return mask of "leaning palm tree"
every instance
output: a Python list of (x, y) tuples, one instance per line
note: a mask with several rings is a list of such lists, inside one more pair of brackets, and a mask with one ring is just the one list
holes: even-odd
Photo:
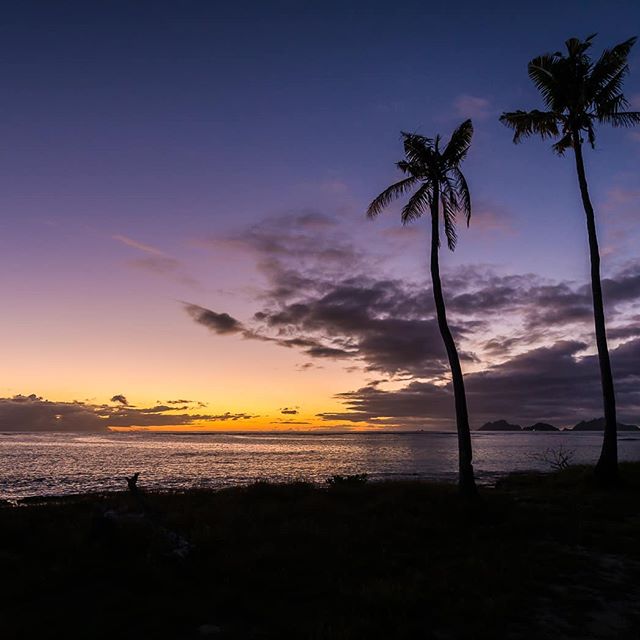
[(595, 34), (581, 41), (575, 37), (566, 41), (567, 56), (559, 52), (537, 56), (528, 65), (528, 75), (542, 95), (546, 110), (518, 111), (501, 114), (500, 121), (514, 130), (514, 143), (532, 135), (557, 139), (552, 148), (559, 156), (571, 148), (574, 154), (583, 207), (586, 215), (591, 265), (591, 280), (597, 350), (599, 358), (605, 418), (604, 440), (600, 457), (596, 467), (596, 474), (605, 483), (615, 482), (617, 475), (617, 429), (614, 387), (607, 342), (600, 273), (600, 260), (594, 212), (588, 189), (582, 151), (585, 134), (590, 147), (595, 147), (594, 124), (599, 123), (610, 124), (615, 127), (628, 127), (640, 123), (640, 112), (625, 111), (629, 104), (622, 91), (623, 81), (628, 72), (628, 55), (637, 38), (632, 38), (604, 51), (597, 61), (593, 62), (588, 54)]
[(454, 340), (448, 325), (439, 269), (440, 219), (442, 214), (445, 235), (449, 249), (454, 250), (457, 241), (456, 226), (456, 214), (462, 213), (469, 224), (471, 212), (470, 194), (465, 178), (460, 169), (460, 164), (466, 156), (471, 143), (473, 128), (471, 120), (467, 120), (454, 131), (447, 145), (441, 148), (441, 139), (439, 135), (434, 139), (411, 133), (402, 133), (405, 158), (396, 165), (407, 176), (389, 187), (373, 200), (367, 211), (368, 218), (376, 217), (392, 200), (414, 191), (401, 212), (401, 220), (405, 224), (419, 218), (424, 214), (431, 213), (431, 253), (430, 266), (438, 325), (444, 342), (450, 366), (454, 393), (457, 425), (459, 456), (459, 482), (462, 493), (468, 496), (476, 495), (476, 489), (472, 461), (472, 450), (465, 389), (459, 357)]

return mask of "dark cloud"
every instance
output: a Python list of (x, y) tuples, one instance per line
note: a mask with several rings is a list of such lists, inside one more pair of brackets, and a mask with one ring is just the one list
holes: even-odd
[(298, 409), (285, 407), (280, 410), (281, 414), (288, 415), (296, 415), (300, 412), (297, 410)]
[(221, 335), (238, 333), (243, 331), (243, 325), (237, 320), (226, 313), (217, 313), (209, 309), (193, 304), (185, 304), (185, 309), (190, 316), (198, 323), (206, 327), (215, 333)]
[[(520, 423), (542, 420), (562, 426), (573, 425), (581, 419), (599, 416), (603, 412), (597, 356), (591, 355), (579, 357), (587, 345), (577, 341), (561, 341), (549, 347), (540, 347), (514, 357), (506, 362), (483, 371), (467, 374), (465, 381), (470, 412), (474, 426), (479, 426), (486, 421), (501, 418)], [(409, 427), (452, 428), (455, 424), (452, 385), (439, 386), (427, 382), (413, 381), (401, 389), (386, 391), (373, 384), (338, 396), (345, 404), (345, 412), (320, 414), (326, 420), (336, 420)], [(622, 344), (611, 353), (616, 384), (619, 418), (624, 421), (637, 422), (640, 416), (640, 339)]]
[(124, 395), (120, 394), (118, 394), (111, 397), (110, 402), (113, 402), (121, 404), (125, 406), (126, 406), (130, 405), (127, 399)]
[[(424, 274), (408, 281), (387, 277), (372, 257), (366, 257), (346, 239), (353, 238), (335, 218), (308, 213), (263, 221), (231, 239), (235, 246), (253, 252), (268, 283), (256, 300), (257, 310), (246, 325), (229, 317), (227, 333), (238, 333), (244, 338), (268, 341), (300, 351), (313, 360), (328, 359), (346, 361), (349, 370), (359, 368), (409, 382), (399, 390), (385, 391), (382, 385), (372, 385), (343, 395), (346, 412), (323, 415), (326, 419), (386, 424), (451, 426), (452, 398), (447, 382), (449, 367), (436, 322), (426, 262)], [(594, 345), (591, 292), (589, 282), (554, 281), (532, 274), (503, 275), (484, 265), (471, 265), (442, 273), (450, 323), (464, 361), (470, 406), (477, 421), (502, 417), (517, 421), (536, 420), (571, 422), (583, 411), (590, 415), (600, 412), (597, 363), (592, 356), (583, 356), (588, 345)], [(617, 367), (629, 347), (624, 341), (639, 337), (637, 303), (640, 292), (640, 261), (634, 261), (603, 280), (611, 347), (615, 348)], [(622, 377), (618, 383), (622, 412), (633, 412), (636, 402), (631, 391), (625, 391), (629, 378)], [(209, 310), (196, 306), (195, 321), (203, 322)], [(217, 333), (220, 313), (210, 312)]]
[(604, 279), (602, 283), (605, 301), (611, 304), (616, 305), (629, 302), (640, 298), (640, 262), (634, 262), (629, 264), (613, 277)]
[(211, 415), (206, 416), (206, 420), (211, 421), (235, 421), (255, 418), (259, 416), (244, 413), (235, 413), (227, 412), (223, 414)]
[(631, 326), (627, 326), (611, 327), (607, 329), (607, 334), (610, 339), (617, 340), (626, 340), (640, 336), (640, 317), (637, 315), (633, 321), (635, 324)]
[(306, 371), (310, 369), (317, 368), (324, 368), (311, 362), (306, 362), (296, 365), (296, 370), (301, 371)]
[[(529, 330), (545, 327), (563, 326), (583, 323), (592, 324), (592, 302), (590, 285), (585, 283), (575, 284), (564, 282), (549, 283), (534, 274), (501, 276), (490, 272), (465, 272), (449, 281), (449, 290), (454, 294), (449, 296), (448, 307), (455, 314), (479, 314), (488, 316), (507, 313), (519, 314), (523, 320), (523, 325)], [(640, 262), (628, 265), (610, 278), (603, 279), (603, 293), (608, 313), (614, 316), (626, 304), (636, 301), (640, 296)]]
[[(230, 332), (243, 333), (244, 337), (271, 341), (290, 348), (298, 348), (313, 358), (350, 359), (360, 361), (367, 370), (430, 377), (444, 375), (448, 366), (435, 318), (430, 289), (388, 279), (376, 279), (362, 275), (331, 281), (305, 278), (304, 288), (299, 289), (298, 275), (289, 279), (290, 271), (279, 273), (279, 286), (265, 294), (266, 306), (253, 315), (254, 329), (248, 329), (232, 317)], [(584, 285), (574, 288), (566, 283), (544, 284), (536, 276), (502, 276), (480, 272), (475, 282), (467, 275), (463, 278), (452, 277), (448, 304), (452, 329), (461, 346), (461, 358), (468, 362), (479, 362), (479, 357), (463, 347), (476, 341), (490, 356), (507, 356), (516, 348), (563, 337), (572, 325), (585, 334), (591, 331), (592, 315), (590, 294)], [(614, 316), (617, 304), (633, 300), (635, 290), (624, 277), (609, 280), (616, 288), (611, 311)], [(492, 335), (492, 324), (510, 316), (520, 322), (513, 335)], [(205, 323), (206, 311), (216, 320), (220, 315), (197, 306), (196, 320)]]
[[(401, 282), (388, 280), (373, 280), (363, 277), (338, 284), (332, 291), (308, 304), (308, 314), (299, 325), (310, 331), (325, 328), (329, 335), (341, 335), (353, 341), (357, 347), (358, 356), (366, 363), (368, 369), (392, 373), (409, 372), (418, 375), (436, 375), (446, 368), (445, 354), (434, 313), (431, 291), (423, 287), (408, 286)], [(451, 321), (452, 332), (460, 339), (476, 330), (480, 324), (477, 320), (461, 318)], [(472, 355), (461, 351), (463, 359), (473, 360)]]
[[(9, 398), (0, 398), (0, 431), (18, 432), (23, 431), (92, 431), (103, 430), (106, 424), (97, 407), (81, 402), (55, 402), (44, 399), (34, 394), (28, 395), (19, 395)], [(116, 411), (116, 408), (105, 408), (105, 412)]]
[[(285, 347), (298, 349), (310, 358), (352, 360), (369, 369), (393, 373), (417, 373), (437, 376), (446, 370), (446, 359), (434, 318), (430, 292), (424, 287), (416, 289), (395, 280), (371, 277), (363, 274), (370, 270), (361, 252), (354, 247), (337, 219), (315, 212), (304, 212), (265, 220), (228, 239), (233, 246), (249, 250), (257, 256), (259, 267), (268, 279), (268, 287), (261, 296), (263, 307), (255, 313), (250, 327), (230, 318), (227, 333), (241, 333), (244, 338), (271, 341)], [(218, 330), (220, 313), (192, 305), (189, 310), (194, 320)], [(470, 328), (470, 324), (462, 320), (453, 325), (459, 335)]]
[(195, 428), (203, 423), (235, 421), (258, 417), (247, 413), (198, 414), (176, 413), (176, 406), (161, 405), (145, 408), (136, 408), (118, 401), (118, 406), (93, 404), (79, 401), (67, 402), (49, 401), (32, 393), (31, 395), (19, 395), (9, 398), (0, 398), (0, 431), (102, 431), (110, 427), (148, 427), (171, 426), (191, 426)]
[(297, 338), (285, 338), (281, 339), (275, 338), (263, 338), (289, 348), (300, 348), (306, 354), (312, 357), (340, 359), (338, 358), (347, 358), (353, 356), (354, 352), (344, 348), (340, 348), (336, 346), (327, 346), (318, 340), (313, 338), (307, 338), (299, 337)]
[(207, 404), (202, 402), (186, 399), (173, 399), (168, 401), (157, 400), (156, 405), (153, 409), (164, 411), (183, 411), (203, 408), (207, 406)]
[(189, 426), (198, 427), (200, 423), (235, 421), (254, 418), (258, 416), (244, 413), (200, 414), (174, 413), (166, 413), (172, 409), (160, 407), (152, 407), (147, 409), (125, 410), (105, 417), (105, 427), (148, 427), (171, 426)]
[[(220, 334), (240, 333), (245, 338), (274, 342), (285, 347), (298, 349), (312, 358), (349, 359), (361, 362), (367, 369), (395, 373), (411, 373), (423, 375), (438, 375), (446, 370), (446, 356), (434, 317), (425, 317), (423, 294), (415, 295), (407, 291), (398, 283), (360, 278), (339, 283), (329, 292), (288, 303), (271, 297), (270, 306), (254, 315), (255, 329), (249, 329), (227, 314), (221, 314), (193, 304), (187, 309), (193, 319)], [(454, 323), (454, 332), (460, 335), (476, 323)], [(472, 355), (463, 353), (463, 358), (472, 359)], [(394, 313), (404, 314), (406, 317), (394, 317)]]
[[(284, 346), (302, 348), (310, 357), (349, 358), (362, 361), (367, 369), (430, 376), (446, 371), (446, 363), (435, 321), (431, 289), (427, 284), (372, 277), (373, 267), (345, 238), (336, 219), (316, 213), (302, 213), (263, 221), (233, 238), (234, 243), (255, 252), (270, 285), (261, 296), (264, 305), (253, 317), (255, 328), (249, 330), (236, 323), (233, 330), (250, 332), (244, 337), (272, 340)], [(585, 283), (549, 282), (535, 275), (500, 275), (483, 266), (466, 266), (444, 276), (448, 308), (457, 340), (484, 343), (488, 355), (507, 356), (516, 348), (577, 334), (568, 327), (578, 327), (580, 332), (592, 331), (592, 312), (590, 288)], [(640, 265), (638, 261), (603, 282), (608, 314), (613, 318), (626, 303), (636, 299), (640, 293)], [(511, 317), (517, 325), (510, 335), (497, 335), (492, 325)], [(478, 360), (467, 352), (463, 357), (470, 361)]]

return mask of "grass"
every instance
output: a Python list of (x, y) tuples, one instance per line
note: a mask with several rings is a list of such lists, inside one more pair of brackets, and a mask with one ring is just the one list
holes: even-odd
[(637, 640), (640, 617), (640, 464), (622, 465), (623, 485), (614, 491), (599, 491), (588, 468), (576, 467), (555, 474), (517, 474), (505, 479), (494, 489), (484, 489), (479, 503), (465, 503), (451, 485), (413, 482), (363, 483), (337, 482), (324, 488), (302, 483), (275, 485), (260, 483), (245, 488), (145, 495), (148, 516), (141, 517), (138, 503), (128, 494), (78, 496), (0, 507), (0, 626), (3, 638), (104, 638), (185, 639), (197, 638), (347, 640), (377, 638), (397, 639), (608, 638)]

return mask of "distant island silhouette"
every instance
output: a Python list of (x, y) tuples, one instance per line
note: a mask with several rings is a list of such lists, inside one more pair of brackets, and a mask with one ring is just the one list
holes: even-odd
[[(522, 428), (519, 424), (512, 424), (503, 419), (495, 421), (488, 422), (481, 426), (477, 431), (539, 431), (544, 432), (561, 431), (556, 427), (548, 423), (538, 422), (530, 426)], [(583, 420), (572, 427), (561, 429), (564, 431), (603, 431), (605, 426), (605, 418), (603, 417), (587, 421)], [(617, 422), (618, 431), (639, 431), (640, 427), (634, 425)]]
[(523, 428), (523, 431), (544, 431), (548, 432), (553, 431), (559, 431), (558, 428), (548, 423), (542, 422), (538, 422), (534, 424)]
[[(602, 416), (601, 418), (595, 419), (588, 421), (582, 421), (575, 425), (572, 430), (579, 431), (604, 431), (605, 420)], [(640, 427), (633, 425), (617, 422), (617, 427), (618, 431), (635, 431), (640, 430)]]
[(522, 430), (520, 425), (508, 423), (505, 419), (492, 422), (488, 422), (481, 426), (477, 431), (520, 431)]

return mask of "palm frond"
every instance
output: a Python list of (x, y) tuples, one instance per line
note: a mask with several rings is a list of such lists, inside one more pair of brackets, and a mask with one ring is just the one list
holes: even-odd
[(552, 148), (555, 153), (560, 156), (563, 156), (566, 150), (573, 147), (573, 141), (570, 133), (566, 133), (561, 139), (552, 145)]
[(434, 140), (421, 135), (407, 132), (402, 132), (403, 146), (406, 159), (409, 163), (425, 164), (430, 162), (433, 154)]
[(396, 163), (396, 167), (405, 174), (414, 175), (414, 166), (410, 163), (406, 161), (400, 161)]
[(413, 194), (407, 203), (403, 208), (401, 214), (401, 219), (403, 224), (406, 224), (421, 217), (428, 209), (430, 207), (432, 199), (432, 185), (428, 183), (423, 183), (419, 189)]
[(562, 119), (560, 114), (552, 111), (542, 112), (544, 111), (534, 110), (528, 112), (521, 110), (513, 112), (505, 112), (500, 117), (500, 121), (514, 131), (513, 143), (518, 143), (524, 138), (534, 135), (538, 135), (543, 139), (557, 136), (559, 134), (558, 121)]
[(450, 200), (452, 206), (455, 208), (456, 212), (460, 210), (459, 197), (456, 181), (452, 171), (443, 176), (440, 186), (443, 200), (446, 199)]
[(600, 87), (597, 92), (590, 97), (596, 108), (602, 109), (604, 105), (610, 102), (622, 98), (626, 103), (626, 99), (622, 93), (623, 81), (629, 70), (628, 66), (626, 66), (608, 80), (608, 81), (605, 85)]
[(471, 217), (471, 200), (470, 191), (464, 175), (459, 168), (454, 168), (453, 173), (456, 185), (456, 191), (459, 201), (459, 209), (464, 215), (466, 220), (467, 226), (469, 226)]
[(470, 147), (474, 131), (471, 119), (466, 119), (459, 127), (455, 129), (451, 137), (442, 154), (443, 159), (449, 167), (457, 167), (466, 156)]
[(600, 121), (608, 123), (615, 127), (631, 127), (636, 125), (640, 125), (640, 112), (618, 112), (614, 113), (609, 113), (598, 118)]
[(547, 107), (552, 110), (556, 108), (558, 87), (558, 82), (557, 77), (559, 64), (562, 58), (557, 54), (544, 54), (535, 58), (528, 63), (528, 75), (536, 87), (540, 92)]
[(452, 251), (454, 251), (456, 246), (458, 237), (456, 227), (456, 215), (458, 211), (458, 204), (455, 196), (451, 199), (451, 193), (448, 194), (442, 193), (442, 204), (444, 224), (444, 230), (447, 241), (448, 248)]
[(612, 97), (608, 100), (603, 102), (596, 102), (594, 105), (594, 115), (598, 120), (612, 113), (618, 113), (630, 105), (624, 94), (620, 93)]
[(596, 33), (589, 35), (583, 42), (577, 38), (571, 38), (564, 42), (570, 57), (579, 57), (583, 55), (592, 45), (592, 40), (596, 37)]
[(418, 182), (418, 178), (411, 176), (393, 184), (386, 189), (372, 201), (368, 208), (366, 214), (370, 219), (375, 217), (394, 200), (402, 196)]
[(617, 45), (610, 49), (605, 50), (593, 66), (589, 79), (589, 88), (592, 93), (597, 94), (611, 79), (617, 75), (627, 67), (628, 56), (637, 39), (633, 37)]
[(455, 250), (458, 236), (456, 226), (457, 215), (461, 213), (464, 215), (468, 226), (470, 221), (471, 211), (471, 202), (469, 190), (464, 176), (459, 168), (454, 168), (443, 178), (441, 195), (445, 234), (448, 244), (450, 250)]

